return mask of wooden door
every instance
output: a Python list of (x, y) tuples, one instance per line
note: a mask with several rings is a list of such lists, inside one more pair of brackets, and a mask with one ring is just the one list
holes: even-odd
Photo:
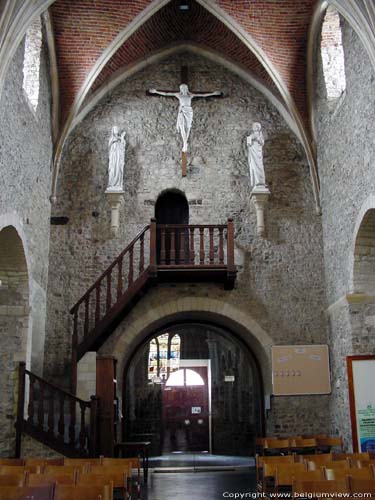
[[(168, 441), (166, 444), (168, 451), (209, 451), (209, 409), (208, 376), (207, 367), (185, 367), (176, 372), (172, 373), (164, 387), (163, 394), (163, 410), (164, 434)], [(174, 382), (173, 377), (177, 378), (179, 375), (181, 379)]]

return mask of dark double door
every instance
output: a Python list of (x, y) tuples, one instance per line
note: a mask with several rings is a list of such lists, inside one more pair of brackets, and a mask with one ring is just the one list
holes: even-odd
[[(187, 264), (189, 261), (189, 232), (187, 228), (177, 228), (172, 226), (179, 225), (189, 225), (189, 207), (185, 196), (177, 192), (168, 192), (158, 198), (155, 208), (155, 217), (158, 225), (157, 232), (157, 258), (158, 264)], [(165, 250), (165, 261), (161, 262), (161, 251), (163, 247)]]

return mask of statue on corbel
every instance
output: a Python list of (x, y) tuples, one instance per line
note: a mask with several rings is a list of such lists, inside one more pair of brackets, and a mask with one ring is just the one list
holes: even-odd
[(246, 141), (247, 147), (249, 172), (250, 176), (251, 193), (250, 194), (250, 201), (253, 200), (255, 206), (257, 219), (257, 234), (263, 238), (265, 235), (265, 221), (264, 212), (270, 195), (270, 191), (266, 183), (263, 159), (263, 152), (264, 140), (260, 123), (256, 122), (252, 125), (252, 130)]
[(120, 134), (118, 126), (113, 126), (108, 145), (109, 151), (108, 174), (108, 185), (105, 193), (111, 208), (111, 231), (114, 236), (117, 235), (119, 227), (119, 208), (124, 195), (123, 182), (125, 159), (125, 147), (126, 149), (125, 131)]

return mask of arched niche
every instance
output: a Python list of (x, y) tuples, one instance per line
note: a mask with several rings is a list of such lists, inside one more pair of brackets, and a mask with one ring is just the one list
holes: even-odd
[(373, 208), (366, 212), (359, 227), (356, 238), (354, 252), (353, 279), (353, 291), (356, 293), (362, 293), (375, 294), (375, 209)]

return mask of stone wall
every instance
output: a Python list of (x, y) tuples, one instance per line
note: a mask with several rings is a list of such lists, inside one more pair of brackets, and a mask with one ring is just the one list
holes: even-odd
[[(209, 297), (237, 307), (240, 314), (247, 315), (278, 344), (325, 343), (326, 327), (323, 282), (321, 221), (314, 211), (314, 204), (307, 164), (302, 148), (273, 107), (253, 88), (220, 66), (192, 54), (178, 55), (143, 70), (122, 83), (93, 110), (71, 135), (64, 151), (58, 190), (58, 201), (53, 215), (70, 217), (67, 225), (52, 227), (50, 260), (54, 265), (50, 272), (46, 372), (55, 376), (66, 374), (70, 353), (71, 327), (68, 310), (113, 259), (153, 217), (155, 204), (160, 193), (168, 189), (177, 189), (185, 193), (189, 203), (191, 223), (224, 223), (229, 216), (234, 217), (236, 249), (239, 272), (236, 288), (231, 293), (215, 285), (157, 287), (146, 295), (132, 313), (132, 317), (161, 303), (179, 297)], [(245, 141), (254, 120), (262, 123), (265, 139), (264, 155), (266, 175), (272, 194), (267, 215), (268, 233), (266, 239), (257, 238), (254, 208), (248, 204), (249, 188)], [(194, 121), (191, 135), (186, 179), (181, 177), (181, 143), (175, 128), (178, 104), (177, 99), (146, 96), (146, 89), (154, 87), (159, 89), (178, 88), (181, 63), (188, 64), (191, 89), (224, 91), (224, 99), (194, 100)], [(127, 132), (125, 179), (125, 199), (120, 211), (120, 229), (117, 239), (110, 236), (110, 209), (104, 194), (107, 183), (108, 141), (113, 124)], [(294, 419), (296, 432), (305, 432), (306, 427), (322, 430), (324, 420), (328, 423), (328, 416), (322, 407), (322, 418), (311, 423), (310, 411), (317, 398), (301, 397), (300, 402), (305, 417), (297, 419), (289, 405), (290, 398), (280, 398), (275, 406), (284, 419)], [(127, 319), (114, 336), (126, 335)], [(122, 358), (130, 353), (117, 352), (116, 357)], [(269, 344), (263, 353), (269, 358)]]
[[(49, 201), (52, 148), (50, 124), (50, 93), (47, 58), (43, 50), (40, 72), (40, 94), (38, 108), (34, 114), (22, 87), (23, 69), (24, 43), (22, 43), (16, 53), (8, 72), (0, 102), (0, 175), (1, 181), (0, 210), (0, 230), (10, 225), (18, 236), (11, 241), (20, 241), (21, 250), (24, 254), (25, 266), (22, 270), (25, 275), (27, 297), (9, 297), (14, 285), (8, 280), (0, 294), (0, 330), (0, 365), (6, 373), (1, 385), (2, 403), (0, 418), (0, 455), (14, 454), (14, 416), (16, 401), (14, 389), (14, 378), (18, 361), (23, 360), (28, 362), (33, 371), (41, 373), (43, 366), (46, 308), (46, 296), (48, 265), (50, 214), (50, 205)], [(20, 274), (20, 270), (9, 267), (4, 256), (4, 229), (2, 233), (1, 272), (12, 273), (16, 277)], [(6, 249), (9, 256), (14, 257), (19, 250), (17, 247)]]
[(351, 437), (347, 389), (346, 356), (352, 354), (373, 353), (373, 324), (365, 318), (372, 313), (371, 297), (365, 296), (356, 299), (356, 304), (352, 304), (354, 299), (345, 296), (352, 291), (355, 240), (361, 221), (367, 209), (375, 207), (372, 201), (375, 193), (375, 179), (373, 174), (375, 146), (372, 127), (373, 113), (375, 102), (375, 74), (367, 55), (358, 37), (345, 20), (341, 20), (342, 24), (347, 89), (333, 108), (327, 101), (320, 57), (317, 70), (316, 123), (318, 134), (318, 160), (321, 190), (325, 272), (327, 286), (328, 314), (330, 326), (331, 362), (333, 385), (333, 393), (331, 411), (332, 416), (331, 429), (344, 435), (347, 444), (351, 444)]

